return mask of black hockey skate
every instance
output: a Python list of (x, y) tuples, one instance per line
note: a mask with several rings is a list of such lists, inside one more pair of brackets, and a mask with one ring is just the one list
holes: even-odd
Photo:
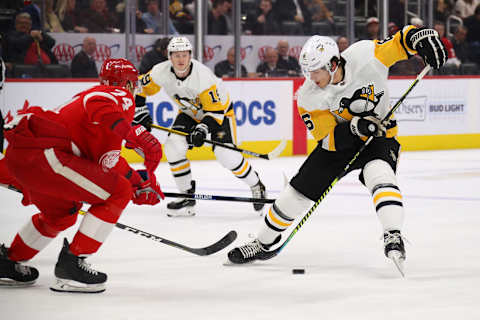
[(391, 259), (394, 263), (397, 268), (402, 275), (405, 276), (404, 272), (404, 268), (403, 264), (406, 258), (405, 248), (401, 233), (398, 229), (384, 232), (384, 252), (386, 257)]
[[(195, 212), (194, 208), (196, 204), (196, 200), (190, 199), (180, 199), (180, 200), (169, 202), (167, 205), (167, 216), (172, 217), (181, 217), (181, 216), (185, 217), (194, 216)], [(196, 186), (195, 180), (191, 180), (191, 187), (186, 193), (190, 194), (194, 194)]]
[[(253, 198), (260, 199), (266, 199), (266, 189), (260, 179), (257, 184), (251, 187), (252, 194)], [(253, 203), (253, 206), (255, 211), (259, 211), (262, 210), (265, 205), (264, 203)]]
[(1, 244), (0, 247), (0, 286), (26, 286), (31, 285), (35, 282), (39, 275), (38, 269), (29, 266), (25, 266), (19, 263), (8, 258), (8, 248)]
[(107, 274), (92, 269), (89, 264), (85, 262), (85, 257), (79, 257), (70, 252), (69, 248), (69, 244), (66, 238), (64, 240), (64, 244), (55, 267), (55, 272), (56, 280), (55, 284), (50, 287), (51, 290), (61, 292), (99, 293), (105, 291), (105, 283), (107, 279)]
[(279, 234), (272, 244), (265, 244), (261, 243), (257, 238), (251, 242), (239, 247), (237, 247), (228, 252), (228, 257), (229, 261), (234, 264), (243, 264), (252, 262), (256, 260), (267, 260), (272, 258), (277, 254), (269, 251), (270, 247), (278, 243), (282, 237)]

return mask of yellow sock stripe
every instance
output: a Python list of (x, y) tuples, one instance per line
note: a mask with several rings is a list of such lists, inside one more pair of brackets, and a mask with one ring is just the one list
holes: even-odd
[(396, 192), (380, 192), (375, 196), (373, 200), (375, 204), (376, 204), (379, 199), (385, 197), (395, 197), (401, 199), (402, 199), (402, 197), (400, 193)]
[(282, 226), (283, 227), (289, 227), (292, 223), (293, 222), (287, 223), (283, 222), (276, 218), (272, 212), (272, 209), (270, 208), (268, 213), (271, 220), (278, 225)]
[(237, 176), (242, 174), (246, 171), (249, 166), (248, 160), (247, 162), (245, 159), (245, 163), (244, 165), (240, 170), (236, 171), (232, 171), (236, 176), (237, 174)]
[(174, 168), (172, 167), (170, 168), (172, 172), (176, 172), (190, 167), (190, 163), (188, 161), (187, 163), (181, 166)]

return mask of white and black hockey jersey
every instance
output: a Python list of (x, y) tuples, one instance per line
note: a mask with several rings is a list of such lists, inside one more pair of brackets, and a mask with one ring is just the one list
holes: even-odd
[(221, 125), (225, 116), (234, 117), (233, 107), (230, 104), (230, 97), (223, 84), (222, 80), (216, 77), (210, 69), (195, 59), (191, 59), (191, 72), (184, 78), (180, 79), (175, 75), (172, 64), (169, 60), (163, 62), (156, 65), (140, 79), (142, 92), (138, 95), (145, 96), (155, 95), (162, 87), (168, 96), (178, 104), (179, 111), (187, 114), (194, 119), (199, 122), (207, 115), (213, 118)]
[[(336, 85), (329, 85), (322, 89), (313, 82), (307, 79), (297, 92), (297, 99), (298, 110), (307, 127), (315, 139), (321, 143), (324, 149), (336, 152), (334, 132), (336, 125), (342, 122), (350, 121), (355, 116), (374, 116), (381, 120), (385, 117), (391, 108), (387, 83), (389, 67), (398, 61), (406, 59), (410, 56), (416, 54), (416, 50), (406, 47), (405, 34), (414, 26), (407, 26), (393, 36), (382, 41), (374, 40), (365, 40), (354, 43), (342, 53), (341, 57), (345, 60), (344, 71), (344, 79)], [(398, 131), (395, 121), (392, 126), (387, 127), (387, 137), (395, 137)]]

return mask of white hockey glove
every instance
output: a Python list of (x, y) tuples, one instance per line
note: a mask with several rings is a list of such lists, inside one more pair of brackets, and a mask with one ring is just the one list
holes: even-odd
[(360, 137), (368, 137), (372, 136), (377, 137), (381, 137), (386, 135), (386, 129), (384, 125), (382, 125), (381, 121), (376, 118), (372, 116), (362, 117), (354, 116), (350, 122), (350, 129), (352, 133)]

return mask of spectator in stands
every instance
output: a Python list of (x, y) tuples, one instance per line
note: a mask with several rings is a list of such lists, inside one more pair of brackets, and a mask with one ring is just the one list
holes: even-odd
[[(157, 34), (162, 33), (162, 27), (164, 19), (163, 14), (160, 12), (159, 7), (158, 0), (147, 0), (147, 12), (143, 13), (142, 18), (145, 24), (148, 31), (147, 33), (153, 33)], [(167, 24), (168, 28), (168, 35), (179, 35), (173, 24), (169, 16), (168, 18)]]
[(272, 0), (260, 0), (257, 7), (256, 12), (247, 16), (244, 33), (248, 35), (252, 34), (255, 35), (269, 35), (278, 34), (280, 31), (280, 25), (278, 24), (278, 20), (272, 8)]
[(418, 28), (423, 27), (424, 25), (424, 24), (423, 20), (418, 17), (414, 16), (416, 17), (412, 17), (410, 21), (410, 24), (416, 26)]
[(31, 30), (42, 30), (41, 19), (41, 0), (33, 0), (31, 1), (25, 1), (25, 5), (21, 11), (21, 12), (25, 12), (29, 14), (32, 22)]
[(440, 21), (446, 21), (449, 15), (452, 14), (454, 4), (452, 0), (436, 0), (433, 5), (434, 11), (434, 19)]
[(366, 33), (363, 39), (370, 40), (378, 40), (379, 38), (379, 31), (380, 31), (378, 18), (374, 17), (371, 17), (367, 19), (366, 24)]
[(44, 30), (47, 32), (53, 32), (55, 33), (64, 32), (64, 30), (61, 24), (60, 20), (54, 10), (53, 5), (53, 1), (55, 0), (45, 0), (45, 17)]
[(388, 10), (389, 16), (389, 21), (394, 23), (396, 26), (400, 26), (403, 27), (405, 23), (404, 24), (405, 14), (405, 0), (389, 0), (388, 4), (389, 6)]
[(467, 41), (466, 42), (467, 32), (468, 32), (466, 27), (460, 25), (460, 26), (457, 27), (455, 32), (451, 41), (456, 54), (457, 58), (463, 63), (471, 61), (470, 52), (470, 47)]
[(61, 22), (64, 31), (68, 32), (72, 32), (85, 33), (89, 31), (80, 21), (78, 16), (78, 12), (76, 9), (76, 0), (58, 0), (57, 3), (57, 14)]
[(90, 33), (107, 33), (114, 32), (116, 27), (116, 20), (115, 15), (110, 12), (107, 8), (105, 0), (90, 0), (90, 7), (82, 12), (80, 21), (83, 23)]
[(16, 16), (15, 23), (15, 30), (8, 33), (7, 40), (7, 44), (8, 50), (7, 55), (7, 61), (20, 64), (36, 64), (38, 63), (42, 65), (57, 64), (58, 62), (51, 50), (55, 44), (55, 40), (46, 33), (39, 30), (32, 30), (32, 21), (30, 15), (25, 12), (21, 12)]
[(174, 25), (177, 31), (181, 34), (193, 34), (193, 17), (192, 19), (193, 14), (187, 10), (184, 4), (188, 4), (186, 0), (183, 1), (183, 3), (179, 0), (174, 0), (170, 2), (169, 8), (170, 16), (173, 20)]
[(480, 0), (457, 0), (455, 4), (455, 8), (454, 10), (455, 14), (464, 19), (473, 15), (475, 11), (475, 8), (480, 4)]
[[(116, 4), (115, 8), (116, 14), (116, 21), (118, 21), (117, 26), (120, 32), (124, 33), (125, 31), (125, 14), (126, 0), (124, 0)], [(135, 32), (138, 33), (153, 33), (153, 30), (149, 29), (147, 29), (146, 24), (142, 18), (143, 13), (137, 7), (135, 15)]]
[(467, 26), (468, 31), (467, 36), (467, 41), (471, 47), (472, 53), (472, 58), (475, 63), (480, 64), (480, 5), (478, 5), (475, 10), (473, 15), (465, 19), (464, 20), (464, 24), (466, 28)]
[(288, 41), (284, 40), (280, 40), (277, 45), (278, 59), (277, 66), (278, 64), (278, 69), (286, 70), (288, 76), (297, 76), (301, 75), (301, 70), (298, 61), (295, 57), (289, 55), (289, 45)]
[[(228, 50), (227, 55), (227, 59), (219, 62), (214, 66), (214, 72), (216, 76), (221, 78), (230, 77), (235, 77), (235, 50), (233, 47)], [(248, 75), (247, 70), (243, 64), (241, 66), (241, 77), (247, 77)]]
[(392, 36), (397, 32), (399, 31), (399, 27), (393, 22), (389, 22), (387, 27), (388, 31), (388, 36)]
[(283, 23), (288, 21), (293, 22), (297, 22), (300, 26), (304, 34), (311, 34), (312, 17), (310, 12), (307, 7), (305, 0), (276, 0), (274, 7), (274, 11), (279, 20), (282, 25), (282, 33), (289, 33), (288, 30), (284, 30)]
[(434, 24), (434, 29), (438, 32), (440, 39), (444, 45), (448, 53), (448, 59), (442, 68), (448, 73), (457, 73), (461, 63), (457, 57), (453, 45), (450, 40), (446, 37), (445, 32), (445, 24), (437, 20)]
[(276, 49), (271, 47), (267, 47), (265, 51), (265, 55), (264, 62), (258, 65), (256, 71), (259, 77), (278, 77), (287, 76), (287, 70), (278, 68), (278, 53)]
[(333, 18), (333, 14), (327, 7), (323, 1), (324, 0), (307, 0), (305, 1), (304, 1), (306, 6), (310, 12), (311, 16), (312, 16), (311, 20), (317, 22), (326, 20), (330, 23), (333, 24), (334, 22)]
[(425, 66), (425, 65), (422, 58), (418, 55), (414, 55), (407, 60), (403, 60), (398, 62), (389, 68), (389, 75), (412, 75), (417, 75), (422, 71)]
[(96, 50), (96, 39), (92, 37), (85, 37), (83, 41), (82, 49), (73, 59), (71, 65), (71, 71), (72, 77), (77, 78), (98, 78), (98, 73), (94, 57)]
[(208, 14), (208, 25), (207, 29), (209, 34), (225, 35), (229, 33), (227, 22), (225, 15), (228, 11), (231, 6), (231, 0), (213, 0), (212, 7)]
[(139, 69), (140, 74), (144, 74), (153, 68), (153, 66), (164, 61), (168, 60), (167, 48), (170, 38), (166, 37), (167, 38), (161, 38), (156, 40), (153, 46), (152, 50), (149, 51), (142, 57)]
[(344, 36), (340, 36), (337, 40), (337, 44), (340, 53), (342, 52), (349, 47), (349, 40), (348, 38)]

